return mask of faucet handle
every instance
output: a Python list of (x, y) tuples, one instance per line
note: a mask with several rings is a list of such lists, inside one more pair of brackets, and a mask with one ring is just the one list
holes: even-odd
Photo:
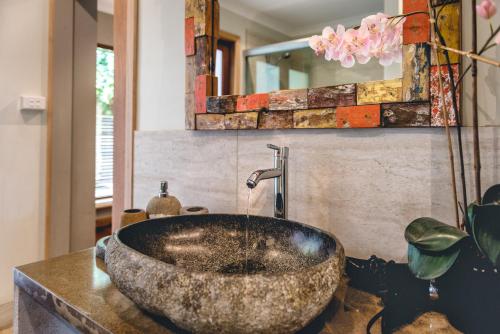
[(272, 144), (268, 144), (267, 147), (268, 148), (276, 151), (275, 155), (282, 158), (283, 159), (288, 159), (289, 149), (288, 147), (280, 147)]
[(267, 148), (278, 151), (280, 151), (280, 147), (277, 146), (272, 144), (267, 144)]

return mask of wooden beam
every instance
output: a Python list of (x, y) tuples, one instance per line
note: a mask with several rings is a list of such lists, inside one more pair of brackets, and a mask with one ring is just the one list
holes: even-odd
[(238, 96), (236, 95), (227, 95), (225, 96), (211, 96), (207, 97), (207, 113), (232, 113), (236, 111), (236, 107)]
[(346, 85), (342, 85), (327, 87), (318, 88), (314, 88), (308, 89), (308, 108), (312, 109), (319, 108), (325, 108), (341, 106), (349, 106), (356, 105), (356, 84), (348, 84)]
[[(438, 66), (431, 66), (431, 83), (430, 81), (431, 89), (431, 126), (436, 127), (441, 127), (446, 126), (442, 112), (446, 102), (446, 107), (448, 111), (448, 117), (449, 119), (448, 126), (456, 126), (456, 114), (453, 106), (451, 84), (448, 69), (446, 65), (441, 65), (441, 74), (445, 99), (444, 104), (439, 88), (439, 73)], [(459, 75), (459, 65), (455, 63), (452, 67), (453, 75), (456, 83)], [(460, 90), (457, 90), (457, 104), (460, 100)]]
[[(437, 20), (438, 26), (441, 33), (446, 42), (446, 46), (453, 49), (460, 49), (461, 32), (460, 7), (460, 3), (456, 3), (452, 4), (448, 4), (443, 7), (437, 7), (435, 10), (440, 13)], [(450, 61), (452, 64), (459, 63), (460, 59), (460, 55), (453, 52), (449, 52)], [(446, 64), (446, 58), (442, 49), (437, 49), (440, 64)], [(438, 64), (438, 63), (433, 53), (431, 62), (433, 66)]]
[[(403, 44), (409, 44), (422, 43), (426, 42), (430, 40), (430, 29), (429, 16), (426, 14), (415, 14), (407, 17), (405, 22), (403, 26)], [(403, 13), (407, 14), (412, 12), (421, 11), (427, 12), (428, 10), (427, 0), (403, 0)]]
[(195, 28), (194, 17), (190, 17), (185, 19), (185, 55), (187, 56), (191, 56), (195, 55)]
[(225, 130), (225, 119), (224, 115), (220, 114), (197, 114), (196, 117), (196, 129), (199, 130)]
[(70, 248), (71, 182), (71, 142), (73, 91), (73, 61), (74, 5), (73, 1), (59, 0), (49, 0), (49, 24), (47, 108), (47, 144), (45, 210), (45, 258), (61, 255), (68, 253)]
[(114, 1), (114, 39), (115, 61), (115, 93), (113, 109), (114, 115), (114, 154), (113, 183), (113, 230), (120, 228), (120, 217), (123, 210), (132, 207), (133, 191), (133, 182), (134, 132), (136, 128), (137, 74), (137, 25), (138, 5), (137, 0)]
[(269, 110), (301, 110), (308, 109), (308, 89), (298, 89), (296, 90), (283, 90), (270, 93)]
[(293, 128), (293, 111), (265, 111), (260, 113), (259, 117), (259, 121), (258, 128), (261, 129), (288, 129)]
[(313, 128), (318, 128), (316, 129), (325, 128), (337, 128), (336, 114), (336, 110), (333, 108), (325, 108), (323, 109), (317, 109), (303, 110), (294, 112), (293, 118), (294, 124), (294, 128), (300, 129)]
[(418, 101), (428, 101), (430, 92), (430, 46), (425, 43), (421, 43), (419, 44), (411, 44), (403, 46), (403, 81), (402, 85), (403, 95), (403, 99), (405, 102)]
[(225, 114), (225, 128), (228, 130), (244, 130), (257, 129), (258, 124), (259, 112), (239, 112), (235, 113)]
[(237, 102), (237, 106), (236, 110), (239, 112), (255, 111), (268, 110), (269, 108), (269, 103), (270, 99), (269, 94), (266, 93), (262, 94), (258, 94), (246, 95), (238, 97)]
[(358, 105), (371, 104), (377, 104), (389, 102), (402, 102), (402, 79), (396, 79), (394, 80), (388, 80), (367, 82), (363, 83), (357, 84), (357, 97)]
[(337, 107), (337, 128), (374, 128), (380, 126), (380, 105), (375, 105), (352, 106), (348, 107)]
[(417, 103), (404, 103), (382, 104), (382, 126), (390, 128), (415, 127), (430, 127), (430, 106), (429, 102), (419, 102)]

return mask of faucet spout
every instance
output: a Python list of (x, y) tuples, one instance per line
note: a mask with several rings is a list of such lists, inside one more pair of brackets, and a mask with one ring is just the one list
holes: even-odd
[(277, 178), (282, 176), (282, 170), (277, 168), (271, 168), (273, 169), (258, 170), (252, 173), (248, 179), (246, 183), (248, 187), (248, 188), (253, 189), (261, 182), (259, 181), (270, 179)]
[(267, 146), (274, 151), (274, 168), (258, 170), (252, 173), (245, 183), (249, 189), (255, 189), (261, 180), (274, 179), (274, 217), (286, 219), (287, 217), (287, 189), (288, 159), (289, 147), (279, 147), (271, 144)]

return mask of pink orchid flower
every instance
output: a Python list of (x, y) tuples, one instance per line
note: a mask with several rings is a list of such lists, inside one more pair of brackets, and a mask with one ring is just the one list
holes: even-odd
[(357, 42), (357, 30), (353, 29), (349, 29), (345, 32), (344, 36), (339, 59), (343, 67), (350, 68), (354, 66), (356, 60), (354, 56), (359, 49)]
[(476, 6), (476, 11), (478, 15), (485, 19), (489, 19), (495, 15), (497, 10), (496, 7), (495, 3), (491, 0), (483, 0), (480, 4)]
[(344, 26), (338, 24), (336, 32), (332, 27), (326, 27), (323, 31), (321, 36), (314, 36), (310, 38), (309, 43), (311, 47), (315, 51), (317, 55), (324, 55), (326, 60), (331, 61), (331, 60), (340, 61), (342, 67), (350, 68), (355, 65), (356, 61), (361, 64), (365, 64), (369, 62), (372, 57), (376, 57), (383, 66), (388, 66), (395, 62), (402, 62), (402, 42), (403, 24), (406, 18), (390, 18), (386, 15), (382, 13), (366, 17), (362, 20), (361, 25), (358, 29), (350, 29), (346, 30)]
[(313, 36), (309, 39), (309, 46), (314, 50), (316, 55), (318, 56), (324, 54), (326, 50), (326, 45), (322, 37), (317, 35)]
[(382, 13), (379, 13), (375, 15), (371, 15), (363, 19), (361, 23), (361, 27), (364, 27), (369, 32), (372, 37), (373, 38), (377, 38), (384, 31), (386, 23), (387, 23), (387, 15), (386, 15)]
[(338, 61), (340, 59), (341, 51), (345, 29), (344, 25), (337, 25), (337, 31), (335, 31), (330, 27), (326, 27), (323, 31), (322, 38), (327, 41), (327, 46), (325, 54), (325, 59), (329, 61), (332, 60)]

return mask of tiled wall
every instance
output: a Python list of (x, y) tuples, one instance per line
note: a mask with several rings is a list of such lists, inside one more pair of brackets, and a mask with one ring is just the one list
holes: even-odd
[[(406, 245), (403, 234), (406, 225), (419, 216), (431, 216), (454, 225), (454, 219), (447, 145), (444, 129), (376, 129), (362, 130), (348, 129), (334, 131), (314, 130), (293, 131), (205, 132), (176, 131), (138, 132), (136, 136), (134, 202), (136, 207), (145, 207), (149, 198), (157, 193), (160, 180), (165, 179), (170, 182), (170, 191), (185, 205), (205, 205), (213, 212), (246, 213), (248, 191), (245, 185), (246, 178), (256, 169), (273, 167), (272, 152), (265, 147), (267, 143), (290, 146), (289, 177), (289, 218), (325, 229), (338, 236), (350, 256), (367, 257), (373, 254), (389, 259), (405, 261)], [(484, 187), (500, 182), (500, 127), (481, 128), (483, 175)], [(250, 214), (273, 215), (273, 181), (264, 181), (253, 191)], [(467, 127), (464, 131), (466, 141), (467, 177), (472, 180), (472, 131)]]

